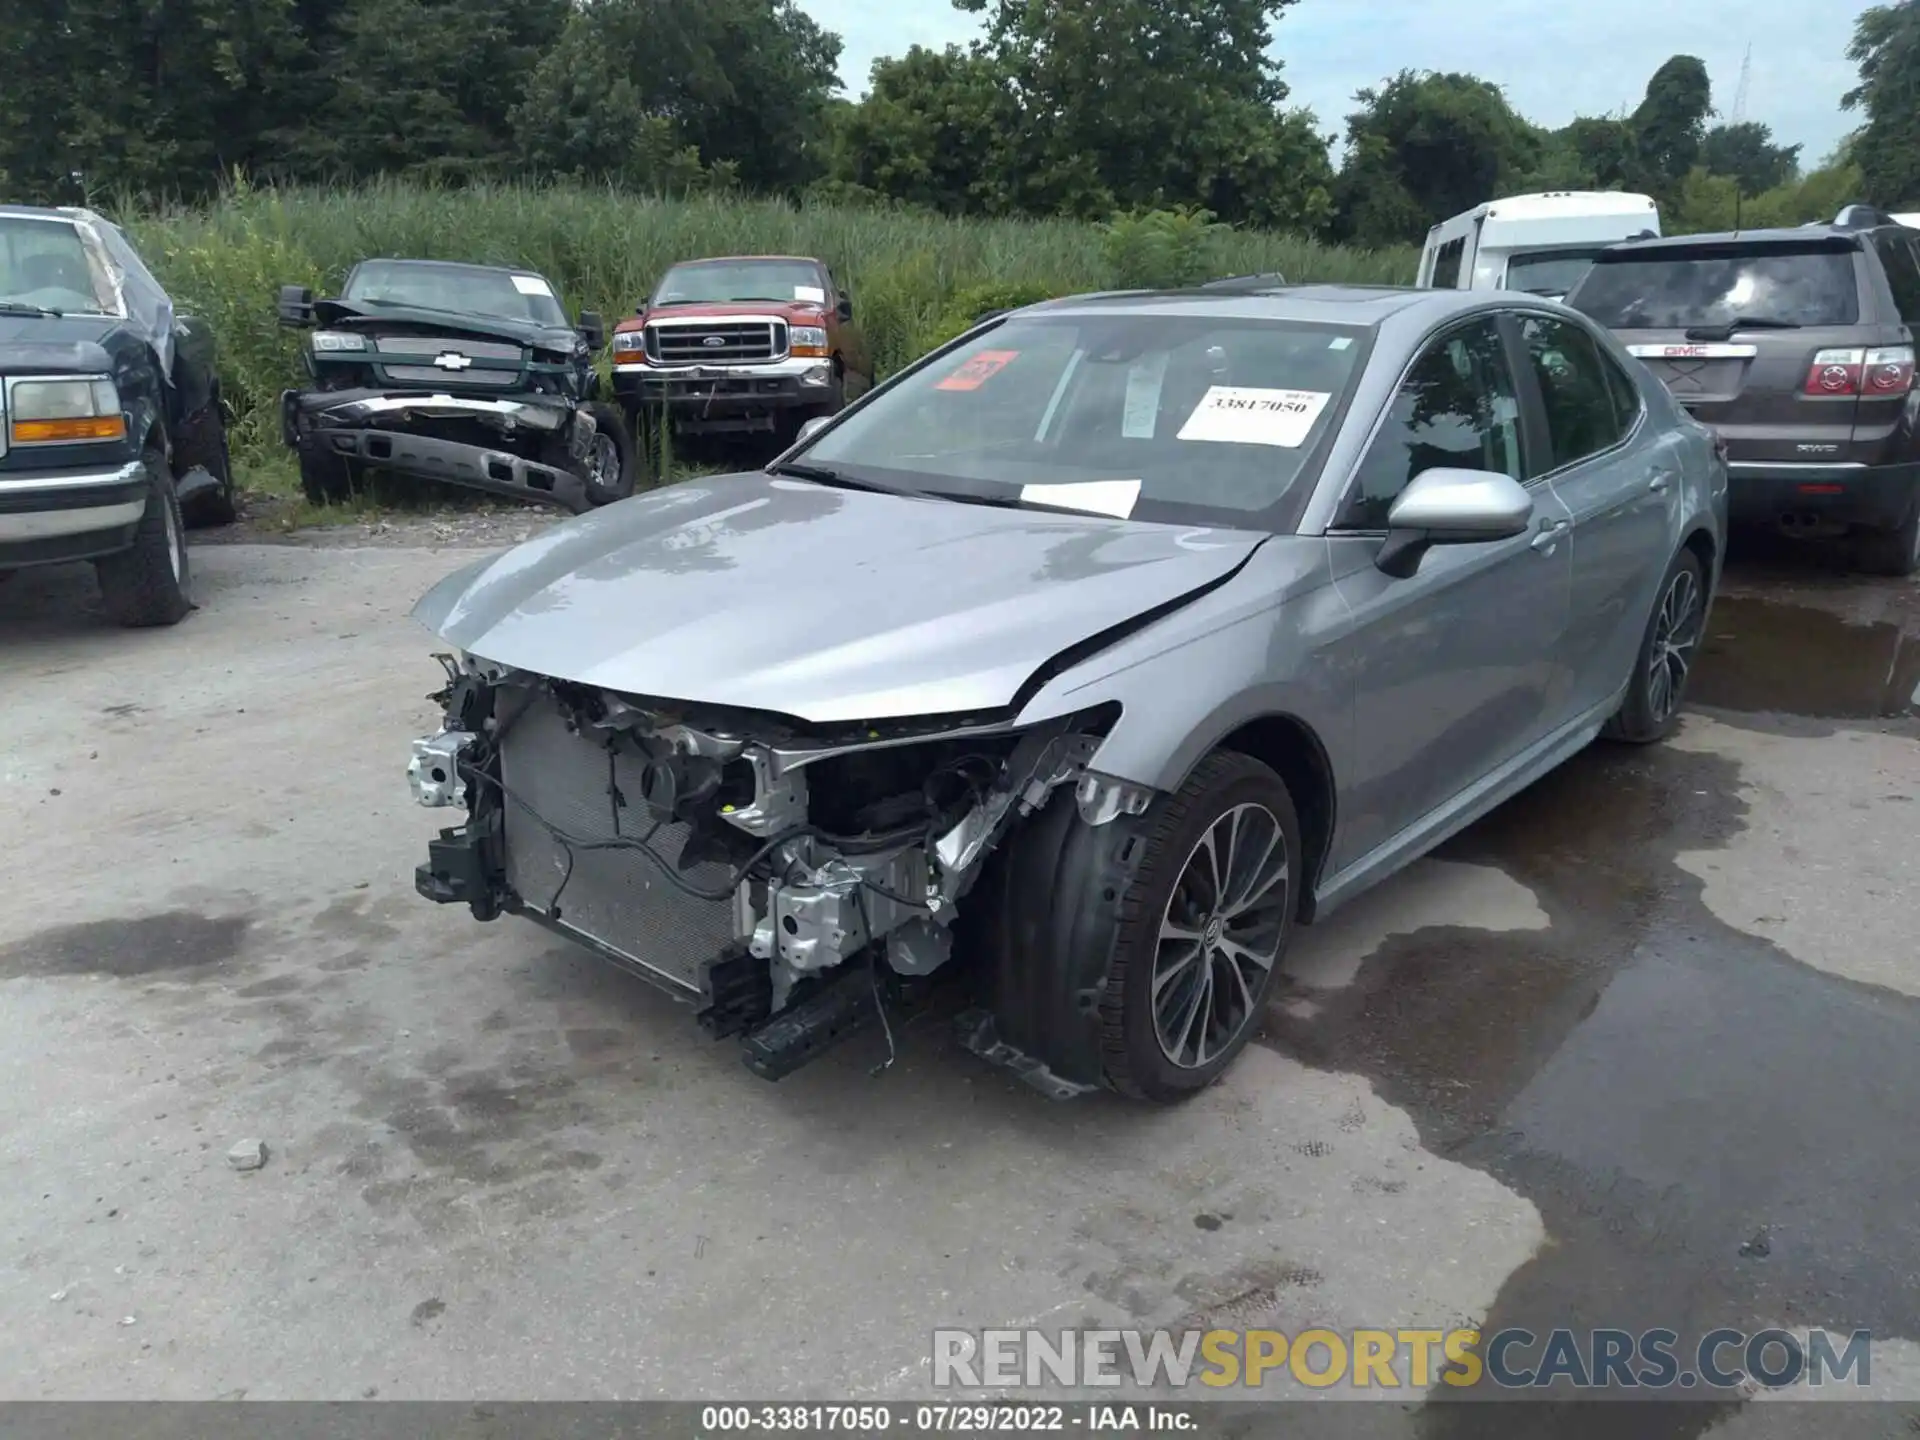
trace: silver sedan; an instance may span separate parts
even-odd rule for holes
[[[416,873],[423,896],[544,924],[690,1002],[711,1033],[739,1037],[749,1067],[776,1079],[862,1026],[891,1039],[901,1012],[950,991],[966,1045],[1058,1097],[1099,1086],[1170,1102],[1213,1082],[1253,1034],[1293,930],[1352,899],[1594,741],[1656,742],[1673,727],[1721,567],[1728,482],[1718,446],[1607,333],[1554,302],[1513,294],[1254,283],[1199,291],[1078,297],[993,317],[814,429],[765,471],[685,481],[574,519],[436,585],[415,612],[450,648],[443,729],[416,742],[410,773],[420,801],[464,810]]]

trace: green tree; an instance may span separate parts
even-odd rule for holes
[[[1743,195],[1754,196],[1787,184],[1798,175],[1800,145],[1774,145],[1770,128],[1762,123],[1749,121],[1737,124],[1716,126],[1706,132],[1700,151],[1700,162],[1710,174],[1734,179]]]
[[[1328,212],[1331,168],[1310,117],[1284,109],[1287,91],[1270,51],[1273,24],[1295,0],[954,0],[960,8],[987,15],[986,35],[974,51],[1018,100],[1017,122],[998,139],[998,184],[1010,207],[1031,212],[1093,216],[1165,206],[1201,206],[1217,210],[1222,220],[1309,226]]]
[[[828,112],[841,42],[785,0],[582,0],[572,7],[557,41],[540,60],[512,120],[523,159],[536,170],[619,179],[634,185],[675,187],[722,166],[749,188],[766,191],[796,188],[825,167],[831,127]]]
[[[834,178],[869,194],[950,214],[995,213],[1008,209],[1010,198],[1002,176],[1007,158],[1001,138],[1016,131],[1021,115],[1010,84],[994,60],[949,46],[939,52],[915,45],[903,56],[874,61],[867,98],[847,111],[835,134]]]
[[[1858,66],[1861,83],[1842,98],[1843,107],[1864,112],[1867,121],[1853,137],[1848,157],[1863,173],[1867,198],[1887,208],[1904,209],[1920,204],[1920,0],[1872,6],[1859,17],[1846,55]]]
[[[1691,55],[1675,55],[1661,65],[1649,80],[1643,100],[1631,118],[1639,158],[1655,187],[1672,194],[1699,160],[1711,107],[1711,84],[1703,61]]]
[[[1404,71],[1382,85],[1356,93],[1359,107],[1347,120],[1348,156],[1337,183],[1337,232],[1346,239],[1374,245],[1418,241],[1434,223],[1514,188],[1521,177],[1537,173],[1546,149],[1543,134],[1512,110],[1498,86],[1466,74]]]
[[[542,52],[560,33],[568,12],[568,0],[496,0],[481,6],[462,0],[355,0],[326,49],[331,95],[315,115],[297,151],[306,169],[354,175],[402,173],[461,178],[510,169],[515,146],[510,116],[527,87]]]

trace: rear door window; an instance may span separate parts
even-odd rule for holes
[[[1670,329],[1725,326],[1734,321],[1771,321],[1798,327],[1851,325],[1860,319],[1853,251],[1828,245],[1745,247],[1725,244],[1665,248],[1601,259],[1569,298],[1569,303],[1599,323],[1615,330]]]
[[[1545,316],[1527,315],[1520,319],[1521,334],[1542,395],[1551,443],[1550,455],[1540,458],[1529,468],[1536,474],[1567,466],[1617,445],[1626,433],[1618,401],[1609,381],[1602,355],[1587,333],[1575,324]]]
[[[1447,289],[1458,288],[1465,246],[1464,237],[1444,243],[1438,250],[1431,283],[1432,288]]]
[[[1912,242],[1905,234],[1892,231],[1879,231],[1873,237],[1874,248],[1881,261],[1901,319],[1909,324],[1920,323],[1920,261],[1916,261]]]

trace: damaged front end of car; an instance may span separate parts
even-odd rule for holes
[[[343,390],[288,391],[283,394],[283,441],[297,453],[449,483],[508,498],[579,513],[590,507],[584,472],[594,454],[597,421],[591,410],[564,393],[487,397],[356,388]]]
[[[509,912],[531,918],[698,1007],[699,1022],[716,1037],[740,1037],[748,1068],[776,1080],[890,1010],[917,1003],[955,958],[957,925],[992,858],[1020,823],[1070,786],[1082,820],[1095,825],[1145,810],[1152,792],[1090,772],[1087,764],[1119,711],[1110,705],[1021,729],[1004,715],[822,727],[763,713],[705,711],[447,655],[441,731],[416,741],[408,773],[421,805],[466,809],[465,823],[441,831],[415,878],[420,894],[439,903],[466,903],[481,921]],[[1088,1089],[1005,1050],[988,1022],[963,1027],[968,1045],[1056,1096]]]

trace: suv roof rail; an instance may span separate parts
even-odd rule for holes
[[[1848,229],[1865,229],[1898,223],[1889,213],[1872,206],[1855,202],[1842,208],[1833,222],[1835,226]]]
[[[1206,290],[1256,291],[1285,286],[1290,283],[1282,273],[1276,271],[1224,277],[1202,283],[1198,288]]]

